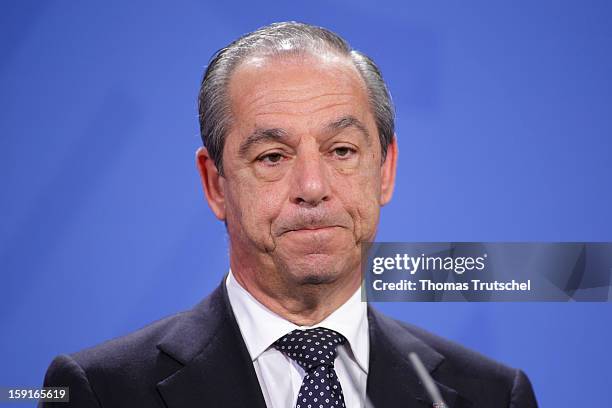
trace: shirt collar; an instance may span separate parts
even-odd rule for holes
[[[271,311],[257,300],[239,284],[230,270],[226,279],[226,286],[230,303],[250,355],[253,362],[278,339],[284,335],[296,329],[305,329],[317,327],[324,327],[336,331],[344,336],[347,340],[353,355],[360,368],[367,374],[369,362],[369,339],[367,315],[367,304],[361,301],[361,292],[360,288],[342,305],[321,322],[311,327],[301,326],[296,325]]]

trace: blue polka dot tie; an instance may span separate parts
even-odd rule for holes
[[[345,407],[341,386],[334,368],[334,361],[336,357],[336,347],[346,342],[346,338],[340,334],[332,330],[324,328],[313,328],[315,329],[301,330],[297,329],[277,340],[273,346],[299,364],[306,372],[296,402],[295,408],[334,408]]]

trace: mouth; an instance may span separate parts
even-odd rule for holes
[[[309,236],[316,237],[318,236],[322,238],[327,236],[331,238],[332,234],[335,234],[337,229],[342,228],[341,226],[335,225],[327,225],[323,226],[302,226],[298,228],[293,228],[285,231],[280,235],[292,235],[297,237],[300,236],[305,238]]]
[[[319,230],[326,229],[335,228],[338,226],[332,225],[328,226],[308,226],[300,228],[294,229],[294,231],[307,230]]]
[[[340,228],[340,226],[334,225],[326,225],[322,226],[305,226],[288,230],[284,232],[311,232],[322,231],[331,230],[335,228]]]

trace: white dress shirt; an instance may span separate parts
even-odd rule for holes
[[[239,284],[230,270],[226,280],[226,285],[230,303],[253,364],[266,404],[268,408],[286,408],[295,407],[297,397],[305,372],[297,363],[276,349],[272,345],[276,340],[295,329],[306,329],[311,327],[298,326],[274,313],[258,301]],[[361,301],[359,288],[346,302],[325,319],[312,327],[324,327],[341,333],[348,342],[338,347],[338,354],[335,363],[335,369],[343,391],[346,408],[364,408],[369,360],[369,340],[367,314],[367,304]]]

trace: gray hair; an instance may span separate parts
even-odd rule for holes
[[[326,51],[350,58],[366,85],[372,113],[374,115],[379,135],[383,162],[386,158],[387,148],[394,136],[394,110],[390,95],[381,73],[373,60],[363,53],[352,49],[346,41],[334,32],[324,28],[297,22],[281,22],[271,24],[244,35],[215,53],[211,59],[203,77],[198,99],[201,138],[220,174],[223,175],[223,149],[226,135],[230,127],[231,116],[227,91],[231,74],[240,63],[253,56],[273,56],[309,53],[315,56]]]

